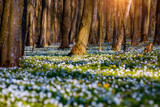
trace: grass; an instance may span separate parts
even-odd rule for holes
[[[17,68],[0,68],[0,106],[4,106],[33,107],[38,107],[43,106],[48,107],[59,106],[69,106],[86,107],[93,106],[97,107],[104,106],[113,106],[122,107],[126,105],[129,106],[153,106],[157,107],[160,106],[160,51],[160,46],[155,46],[152,53],[143,53],[144,46],[139,47],[139,49],[135,48],[127,48],[130,50],[125,53],[111,51],[111,44],[106,44],[101,48],[104,49],[100,52],[98,52],[98,46],[91,47],[87,48],[87,54],[80,56],[74,56],[70,57],[66,56],[71,50],[58,50],[56,46],[37,49],[31,54],[31,47],[26,47],[26,54],[21,61],[21,67]]]

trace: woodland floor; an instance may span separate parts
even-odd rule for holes
[[[35,49],[35,50],[32,54],[31,50],[31,46],[26,48],[26,55],[21,62],[21,67],[17,68],[0,68],[0,107],[12,106],[25,107],[39,107],[43,106],[50,107],[57,106],[61,107],[66,106],[89,107],[118,106],[149,106],[160,107],[160,46],[155,46],[152,53],[143,53],[144,46],[139,46],[135,48],[129,47],[126,53],[119,52],[115,52],[111,50],[111,44],[105,43],[102,47],[102,51],[98,53],[98,46],[92,46],[87,48],[87,54],[80,56],[66,56],[71,50],[58,50],[58,45],[52,45],[54,46],[39,49]]]

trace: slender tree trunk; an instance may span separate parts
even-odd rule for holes
[[[78,14],[77,25],[76,23],[77,28],[76,33],[76,37],[78,34],[80,29],[80,25],[82,20],[82,16],[84,9],[84,4],[85,0],[79,0],[79,4],[78,7],[79,9]]]
[[[76,39],[76,45],[74,45],[69,55],[84,55],[82,54],[86,53],[86,48],[88,41],[90,30],[91,23],[92,17],[92,4],[93,0],[85,0],[84,9],[82,20],[80,27],[80,29],[78,35]]]
[[[33,32],[33,26],[32,21],[33,23],[33,19],[32,15],[34,10],[33,11],[32,1],[34,0],[29,0],[28,7],[27,5],[28,9],[27,20],[28,18],[29,29],[28,27],[29,31],[27,37],[26,45],[28,46],[32,46],[33,44],[33,36],[32,38],[33,34],[32,36]]]
[[[97,10],[98,12],[97,7],[97,0],[93,0],[93,12],[92,17],[91,30],[89,38],[89,44],[93,45],[94,44],[98,43],[98,34],[97,36],[98,32],[97,29],[98,31],[97,24],[97,12],[98,14]]]
[[[126,0],[124,1],[125,3],[124,2],[125,7],[124,5],[125,8],[122,7],[123,5],[121,5],[121,14],[123,19],[122,18],[122,23],[120,24],[123,24],[119,27],[121,28],[118,38],[115,49],[113,50],[120,51],[121,50],[121,46],[124,39],[124,28],[125,30],[124,26],[126,26],[127,21],[130,9],[132,1],[133,0],[128,0],[130,1]],[[123,25],[124,24],[126,25]]]
[[[160,0],[157,0],[157,4],[156,15],[156,28],[155,33],[156,31],[155,35],[154,42],[155,45],[158,44],[160,45]]]
[[[43,40],[42,38],[43,43],[42,47],[48,46],[48,42],[47,39],[48,41],[47,28],[47,5],[46,0],[45,1],[45,5],[43,13],[42,26],[42,36]]]
[[[42,5],[41,3],[42,9],[40,19],[41,19],[40,26],[40,33],[38,37],[37,48],[43,48],[45,45],[46,39],[45,41],[44,32],[44,17],[45,11],[46,7],[45,9],[46,4],[45,0],[42,0]]]
[[[151,0],[142,0],[142,22],[141,35],[141,42],[148,41],[148,37],[149,27],[150,11]]]
[[[52,39],[52,43],[57,43],[58,38],[59,34],[59,29],[60,31],[59,27],[60,29],[59,25],[58,14],[58,0],[54,0],[53,2],[52,0],[53,5],[52,10],[53,8],[53,12],[52,16],[53,14],[52,19],[53,19],[52,26],[52,32],[53,34],[52,37],[53,35]]]
[[[101,18],[103,18],[102,7],[103,3],[102,5],[103,2],[99,0],[98,1],[98,9],[99,23],[99,51],[101,51],[101,48],[103,36],[102,32],[103,34],[102,30],[103,24],[102,23],[103,19]]]
[[[116,0],[114,0],[114,4],[113,9],[114,7],[113,11],[114,9],[113,14],[113,38],[112,49],[115,49],[117,41],[118,29],[118,1]]]
[[[4,0],[0,0],[0,8],[1,6],[0,11],[0,27],[1,29],[1,24],[3,12]]]
[[[36,39],[36,20],[37,22],[36,15],[36,1],[33,0],[32,3],[32,7],[33,9],[32,14],[31,18],[32,16],[32,23],[31,21],[32,25],[32,38],[33,42],[32,47],[32,53],[34,50]]]
[[[106,31],[105,42],[111,42],[111,40],[110,29],[112,32],[113,28],[112,30],[113,26],[112,28],[113,23],[112,18],[112,13],[111,15],[113,6],[113,1],[108,0],[104,3],[107,3],[105,4],[106,6],[105,10],[106,10],[105,16],[106,20]]]
[[[75,7],[74,16],[72,22],[71,32],[70,37],[70,43],[72,43],[73,44],[75,40],[76,32],[76,27],[77,29],[76,25],[78,16],[78,8],[79,10],[78,6],[79,4],[78,0],[75,0]]]
[[[71,1],[69,0],[64,0],[63,3],[64,1],[63,14],[62,18],[63,16],[62,23],[62,40],[61,44],[60,49],[64,49],[69,48],[69,35],[71,28]]]
[[[24,55],[25,45],[26,43],[25,42],[27,30],[27,3],[29,3],[25,0],[24,1],[24,6],[23,10],[22,23],[22,55]]]
[[[134,4],[134,0],[133,1],[131,5],[130,16],[130,34],[131,42],[132,44],[132,39],[134,35],[134,15],[135,9]]]
[[[133,28],[133,35],[131,39],[131,45],[133,46],[137,46],[138,45],[139,31],[139,25],[140,11],[140,2],[136,0],[132,1],[134,2],[134,15]]]
[[[23,5],[23,0],[5,0],[4,12],[3,17],[1,30],[0,37],[0,66],[3,67],[8,67],[19,66],[19,59],[22,55],[22,32],[21,27],[22,23]]]
[[[51,8],[51,4],[53,3],[50,3],[54,1],[50,0],[47,0],[47,41],[48,43],[46,44],[50,45],[51,44],[52,32],[51,34],[52,30],[52,24],[51,21],[52,23],[51,16],[52,13]]]

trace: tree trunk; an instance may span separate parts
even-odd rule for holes
[[[120,10],[121,8],[120,12],[121,11],[120,15],[121,13],[121,19],[122,21],[120,26],[120,30],[118,38],[116,45],[116,48],[115,46],[114,50],[119,51],[121,50],[121,46],[124,39],[124,32],[125,34],[124,29],[125,29],[124,26],[126,26],[128,17],[129,14],[132,1],[133,0],[128,0],[130,1],[126,0],[123,2],[126,2],[121,4],[122,3],[118,3],[122,5],[121,6]],[[126,8],[123,8],[124,7]]]
[[[114,4],[113,8],[114,6],[113,13],[113,38],[112,49],[115,49],[117,41],[118,33],[118,1],[116,0],[114,0],[114,2],[113,6]]]
[[[53,35],[52,39],[52,43],[57,43],[58,37],[59,34],[57,33],[59,32],[58,27],[59,29],[58,24],[58,0],[54,0],[52,3],[54,4],[52,4],[53,8],[52,6],[53,12],[52,16],[53,14],[52,19],[53,19],[52,22],[53,20],[52,25],[52,32],[53,34],[52,37]]]
[[[102,8],[103,2],[99,0],[98,1],[98,9],[99,23],[99,51],[101,51],[101,48],[103,36],[102,32],[103,34],[102,29],[103,26],[102,21],[103,21],[102,16],[103,18]]]
[[[133,28],[133,35],[131,39],[131,45],[133,46],[137,46],[138,45],[139,31],[139,25],[140,11],[140,1],[135,0],[133,1],[134,3],[134,15]]]
[[[60,49],[64,49],[69,48],[69,35],[71,28],[71,1],[69,0],[64,0],[64,2],[63,0],[64,4],[63,7],[64,5],[63,10],[63,14],[62,18],[63,16],[62,23],[62,40],[61,44]]]
[[[155,33],[156,31],[155,35],[154,42],[155,45],[158,44],[160,45],[160,1],[158,0],[157,0],[157,4],[156,15],[156,28]]]
[[[85,0],[79,0],[79,4],[78,7],[79,9],[78,14],[77,25],[76,23],[77,28],[76,33],[76,37],[78,34],[80,29],[80,25],[82,20],[82,16],[84,9],[84,4]]]
[[[47,0],[47,4],[46,2],[47,6],[47,44],[50,45],[51,45],[51,41],[52,43],[51,38],[53,37],[51,31],[52,33],[52,25],[51,21],[52,23],[51,19],[51,15],[52,13],[51,8],[51,4],[53,3],[50,3],[54,1],[51,0]]]
[[[1,24],[3,11],[4,0],[0,0],[0,8],[1,6],[0,11],[0,27],[1,29]]]
[[[97,9],[97,0],[93,0],[93,10],[92,17],[91,30],[89,38],[89,44],[93,45],[97,43],[98,43],[98,34],[97,36],[98,33],[97,29],[98,31],[97,24],[97,12],[98,14]]]
[[[142,0],[142,22],[141,35],[141,42],[143,42],[148,41],[148,37],[149,27],[150,11],[151,0]]]
[[[42,47],[46,46],[46,25],[47,19],[46,21],[47,15],[46,2],[45,0],[42,0],[42,5],[41,3],[42,7],[41,16],[40,29],[40,33],[38,38],[37,47],[38,48],[44,48]]]
[[[23,10],[22,23],[22,57],[24,55],[25,45],[26,36],[27,30],[27,3],[29,3],[25,0],[24,1],[24,6]]]
[[[42,39],[43,37],[42,41],[43,39],[43,43],[42,47],[48,46],[48,42],[47,39],[48,41],[47,36],[48,36],[47,33],[47,5],[46,0],[45,1],[45,5],[43,13],[42,22]]]
[[[76,32],[76,27],[77,29],[76,25],[78,16],[78,8],[79,10],[78,6],[79,4],[78,0],[75,0],[75,7],[74,16],[72,22],[72,24],[70,36],[70,43],[72,43],[73,44],[75,40]]]
[[[1,30],[0,37],[0,67],[8,67],[19,66],[19,59],[22,55],[22,36],[21,27],[22,23],[23,5],[23,0],[5,0],[4,12],[3,17]]]
[[[86,48],[88,41],[90,30],[91,23],[92,17],[92,4],[93,0],[85,0],[84,9],[82,20],[80,27],[80,29],[78,35],[76,39],[76,45],[74,45],[72,49],[70,54],[68,55],[84,55],[82,54],[86,53]]]
[[[111,30],[113,34],[113,23],[112,16],[111,12],[112,14],[112,9],[114,6],[113,5],[113,1],[108,0],[105,2],[106,8],[105,6],[106,14],[105,12],[106,24],[106,29],[105,42],[111,42],[111,37],[110,32]]]

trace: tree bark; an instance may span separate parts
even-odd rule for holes
[[[80,27],[80,29],[78,35],[76,39],[76,43],[73,47],[69,55],[84,55],[82,54],[86,53],[86,48],[88,41],[90,30],[91,23],[92,17],[92,4],[93,0],[85,0],[84,9],[82,20]]]
[[[118,1],[116,0],[114,0],[114,4],[113,9],[114,7],[113,12],[113,38],[112,49],[115,49],[117,41],[118,29]]]
[[[155,32],[157,33],[155,33],[154,42],[155,45],[159,44],[160,46],[160,1],[158,0],[157,0],[157,4],[156,15],[156,28]]]
[[[70,43],[74,44],[76,34],[76,30],[77,26],[76,26],[78,15],[78,8],[79,10],[78,6],[79,4],[78,0],[75,0],[75,6],[74,17],[73,17],[71,30],[70,37]]]
[[[148,41],[148,37],[149,27],[150,11],[151,0],[142,0],[142,22],[141,35],[141,42],[143,42]]]
[[[99,0],[98,1],[98,9],[99,23],[99,51],[101,51],[101,48],[103,36],[102,32],[103,34],[102,30],[103,24],[102,25],[103,18],[102,20],[103,16],[102,9],[103,2]]]
[[[114,6],[113,5],[113,1],[107,0],[106,0],[105,5],[106,5],[105,10],[106,10],[105,14],[106,22],[106,29],[105,42],[111,42],[111,36],[110,32],[112,31],[113,34],[113,23],[112,16],[111,12],[112,14],[112,9]]]
[[[0,37],[0,67],[8,67],[19,66],[19,59],[22,55],[22,32],[21,27],[22,23],[23,5],[23,0],[5,0],[4,12],[3,17],[1,30]]]
[[[52,40],[51,42],[52,35],[51,31],[52,33],[52,24],[51,15],[52,13],[51,8],[51,4],[53,3],[50,3],[54,1],[51,0],[47,0],[47,41],[48,43],[46,44],[51,45]]]
[[[4,0],[0,0],[0,8],[1,6],[0,11],[0,27],[1,29],[1,24],[3,11],[4,9],[3,8],[4,4]]]
[[[134,3],[134,17],[133,21],[134,19],[133,24],[133,35],[131,39],[131,44],[133,47],[138,45],[139,31],[139,25],[140,11],[140,1],[135,0],[133,1]]]
[[[82,20],[82,16],[84,9],[84,4],[85,0],[79,0],[79,5],[78,6],[79,10],[78,13],[78,17],[76,26],[77,28],[76,33],[76,37],[78,34],[80,29],[80,25]]]
[[[22,23],[22,57],[24,55],[25,47],[25,46],[26,42],[25,44],[27,30],[27,3],[29,3],[25,0],[24,1],[24,6],[23,10]]]
[[[93,0],[93,12],[92,17],[91,30],[89,38],[89,44],[93,45],[98,43],[98,32],[97,29],[98,31],[97,20],[97,12],[98,14],[97,10],[98,12],[97,7],[97,0]]]
[[[121,6],[120,10],[121,9],[122,20],[121,18],[122,21],[120,27],[120,31],[116,45],[116,48],[115,46],[114,50],[119,51],[121,50],[121,46],[124,39],[124,32],[125,34],[124,30],[125,28],[123,27],[126,27],[128,17],[131,5],[132,1],[132,0],[127,1],[129,0],[125,0],[124,3],[125,1],[124,5],[122,2]],[[123,8],[124,7],[126,8]]]
[[[46,7],[46,1],[44,0],[42,0],[42,5],[41,3],[42,8],[41,15],[40,30],[40,34],[39,35],[37,44],[37,48],[44,48],[42,47],[46,46],[46,21],[47,23],[46,19],[47,15],[46,17],[47,12]]]
[[[62,23],[62,40],[61,44],[60,49],[64,49],[69,48],[69,35],[71,28],[71,1],[69,0],[64,0],[64,2],[63,0],[64,4],[63,7],[64,5],[63,10],[63,14],[62,18],[63,16]]]

